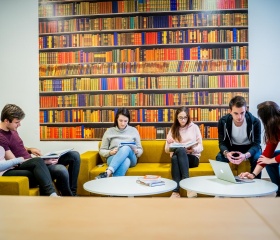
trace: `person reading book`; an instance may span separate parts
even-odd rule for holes
[[[278,189],[276,193],[276,197],[280,197],[280,175],[279,171],[280,157],[280,150],[276,150],[279,144],[280,140],[280,107],[275,102],[271,101],[267,101],[260,103],[257,107],[258,111],[257,113],[261,120],[263,124],[265,132],[264,135],[265,148],[264,150],[258,159],[256,167],[250,172],[241,173],[239,176],[242,178],[248,178],[253,179],[261,173],[262,169],[266,167],[267,172],[272,182],[278,186]]]
[[[30,159],[25,163],[20,165],[20,169],[24,167],[29,163],[39,162],[38,163],[43,162],[47,166],[42,167],[40,163],[41,171],[39,172],[34,170],[34,175],[36,174],[38,181],[39,175],[43,175],[41,177],[47,178],[46,175],[50,174],[52,180],[56,180],[56,185],[57,189],[61,194],[63,196],[71,196],[76,195],[77,185],[77,180],[79,172],[80,166],[80,156],[78,152],[74,151],[68,152],[62,156],[58,159],[54,158],[43,160],[39,157],[42,156],[40,149],[34,148],[26,148],[22,140],[19,135],[17,130],[21,125],[21,120],[24,119],[25,115],[24,111],[18,106],[14,104],[8,104],[3,107],[1,114],[0,133],[0,144],[5,150],[5,158],[8,160],[20,157],[23,157],[25,160]],[[16,176],[14,175],[19,175],[18,169],[10,170],[5,173],[5,175]],[[32,158],[32,153],[37,158]],[[68,169],[65,167],[68,166]]]
[[[181,180],[189,177],[189,168],[198,167],[200,155],[203,150],[202,139],[201,133],[198,126],[191,121],[190,115],[187,107],[183,106],[176,110],[173,123],[169,132],[168,131],[165,147],[165,152],[170,153],[171,161],[171,172],[173,180],[177,183],[177,187],[173,191],[171,197],[174,198],[180,197],[179,188],[179,183]],[[186,148],[183,146],[170,151],[170,145],[175,143],[179,144],[187,144],[191,142],[197,143]],[[195,197],[196,193],[188,191],[188,197]]]
[[[217,155],[215,160],[225,162],[230,162],[233,164],[239,165],[241,162],[249,160],[251,167],[251,173],[256,166],[259,157],[261,153],[261,127],[260,120],[247,111],[246,101],[244,97],[240,96],[235,96],[230,100],[229,105],[229,113],[224,116],[219,120],[218,125],[218,133],[219,147],[220,151]],[[257,179],[261,177],[261,173],[258,173]]]
[[[29,187],[37,187],[39,183],[40,193],[41,191],[42,195],[51,196],[58,196],[55,191],[50,174],[44,162],[39,158],[33,158],[24,160],[24,157],[15,158],[8,160],[5,159],[5,152],[4,148],[0,145],[0,176],[24,176],[28,177],[29,181]]]
[[[130,116],[129,109],[121,108],[117,110],[114,121],[114,126],[107,129],[103,136],[101,145],[99,150],[99,154],[106,159],[108,166],[105,172],[102,173],[97,176],[96,179],[109,177],[113,175],[114,177],[119,176],[123,176],[127,173],[128,168],[133,167],[137,164],[137,158],[141,156],[143,152],[143,150],[140,139],[140,136],[136,128],[129,125],[130,120]],[[135,142],[135,148],[125,144],[121,145],[121,143],[126,143]]]

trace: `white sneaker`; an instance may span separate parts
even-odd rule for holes
[[[190,198],[196,198],[197,197],[197,193],[193,191],[187,190],[187,197]]]

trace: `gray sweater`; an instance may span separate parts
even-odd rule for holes
[[[143,154],[143,149],[141,143],[140,136],[136,128],[128,125],[124,130],[121,130],[117,127],[112,127],[108,129],[107,129],[103,136],[102,141],[100,148],[99,153],[101,157],[107,158],[110,156],[109,153],[112,149],[117,148],[121,142],[135,142],[138,152],[136,156],[139,157]]]
[[[16,165],[25,161],[24,160],[23,158],[14,158],[16,159],[4,160],[6,159],[0,160],[0,176],[4,174],[3,173],[11,168]]]

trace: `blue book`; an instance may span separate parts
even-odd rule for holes
[[[116,32],[114,32],[114,46],[118,46],[118,33]]]

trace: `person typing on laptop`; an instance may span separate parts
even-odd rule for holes
[[[42,155],[40,150],[36,148],[26,148],[24,145],[22,140],[19,135],[17,130],[20,125],[21,127],[21,120],[25,118],[25,114],[22,109],[18,106],[14,104],[8,104],[3,107],[1,114],[0,131],[0,144],[5,150],[5,156],[6,160],[22,157],[25,159],[33,159],[31,155],[32,154],[36,156],[37,162],[42,162],[42,158],[39,157]],[[77,182],[80,166],[80,154],[75,151],[70,151],[65,154],[59,158],[49,159],[44,160],[43,164],[45,163],[48,167],[42,166],[50,172],[45,174],[51,175],[52,180],[56,179],[56,187],[60,192],[62,196],[72,196],[76,195],[77,186]],[[11,169],[11,171],[5,173],[6,175],[10,174],[12,177],[14,173]],[[68,169],[65,167],[68,166]]]
[[[221,118],[218,123],[218,130],[219,146],[220,152],[217,154],[216,159],[217,161],[226,162],[230,162],[234,164],[238,165],[244,161],[250,160],[251,169],[251,173],[256,166],[259,157],[261,153],[261,127],[260,120],[247,111],[246,100],[241,96],[235,96],[230,100],[229,105],[229,113]],[[261,178],[261,171],[257,176],[257,178]]]

